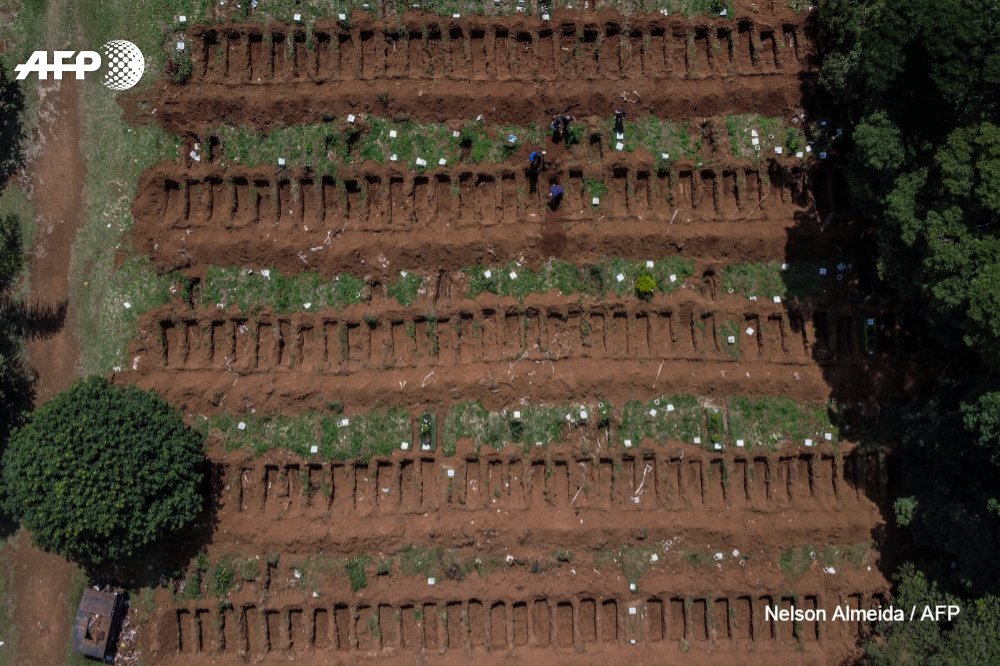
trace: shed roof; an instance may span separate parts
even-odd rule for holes
[[[84,591],[73,628],[73,649],[77,652],[95,658],[103,660],[109,651],[111,641],[117,630],[116,624],[121,621],[121,597],[116,593],[104,592],[88,588]]]

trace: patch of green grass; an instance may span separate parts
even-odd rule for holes
[[[227,557],[216,563],[211,573],[212,588],[215,595],[221,598],[227,597],[230,591],[236,583],[236,569],[231,558]]]
[[[150,262],[134,254],[122,237],[132,226],[131,205],[136,195],[138,175],[153,164],[176,157],[181,143],[178,137],[166,133],[154,124],[132,127],[126,124],[114,96],[101,86],[85,86],[81,88],[84,124],[82,142],[87,170],[85,192],[87,207],[82,226],[75,240],[70,271],[71,296],[77,305],[77,330],[80,347],[80,363],[85,374],[105,372],[113,366],[125,366],[125,349],[134,332],[137,319],[143,311],[166,303],[169,298],[170,280],[156,274]],[[98,11],[79,3],[71,6],[75,15],[73,19],[82,26],[82,43],[97,44],[125,35],[140,47],[147,59],[147,73],[141,86],[148,86],[154,77],[155,63],[162,58],[160,50],[165,22],[174,14],[176,3],[160,0],[139,3],[111,0]],[[114,268],[120,250],[126,259],[121,268]]]
[[[85,374],[103,373],[113,367],[125,367],[127,345],[134,335],[138,319],[142,313],[167,304],[175,291],[181,291],[184,287],[174,282],[171,277],[157,274],[149,260],[143,257],[132,256],[117,270],[113,269],[114,253],[100,243],[96,230],[88,221],[80,231],[74,247],[74,259],[70,270],[72,290],[77,294],[75,299],[78,304],[77,330],[80,349],[80,362]],[[87,272],[81,256],[91,257],[94,261]],[[98,212],[91,208],[87,217]]]
[[[544,446],[562,439],[567,428],[582,422],[581,410],[585,412],[588,420],[595,418],[596,413],[592,406],[558,406],[528,405],[504,412],[490,412],[479,402],[465,402],[457,405],[448,412],[444,427],[444,452],[448,455],[454,454],[459,440],[467,438],[472,440],[477,448],[486,445],[498,450],[511,443],[519,445],[526,450],[540,444]]]
[[[733,155],[759,160],[777,156],[774,147],[782,147],[782,156],[795,156],[797,151],[804,150],[806,143],[802,130],[794,125],[786,125],[782,119],[754,114],[728,116],[725,121]],[[757,138],[757,146],[752,142]]]
[[[388,289],[389,295],[394,298],[403,306],[410,306],[415,300],[420,290],[424,283],[424,279],[418,275],[407,271],[401,271],[397,280],[389,284]]]
[[[678,159],[693,159],[698,155],[690,136],[691,129],[688,123],[672,121],[651,116],[644,116],[635,120],[624,120],[624,152],[632,152],[638,149],[646,150],[653,156],[659,166],[664,167]],[[604,128],[610,138],[610,145],[614,146],[618,140],[614,132],[614,118],[610,117],[604,120]]]
[[[402,574],[408,576],[433,577],[439,580],[444,578],[458,582],[464,579],[472,570],[476,570],[480,576],[484,576],[499,567],[501,561],[498,557],[472,558],[463,561],[456,550],[439,547],[417,546],[405,546],[398,554],[399,568]]]
[[[702,409],[696,397],[689,395],[664,395],[647,402],[633,400],[625,403],[621,419],[621,424],[617,431],[616,442],[621,444],[628,439],[634,447],[639,445],[643,439],[651,439],[659,444],[670,440],[690,443],[703,436],[703,418]]]
[[[626,544],[616,549],[608,549],[597,552],[594,557],[595,568],[605,568],[615,564],[629,583],[638,583],[642,576],[648,569],[651,564],[650,556],[658,551],[655,546],[634,546]]]
[[[299,587],[304,591],[315,590],[321,587],[336,574],[350,563],[349,559],[335,558],[321,554],[309,556],[297,566],[291,566],[294,577],[297,570],[300,577],[297,577]],[[367,563],[361,567],[363,573]]]
[[[779,566],[782,571],[790,581],[795,581],[810,569],[815,561],[816,556],[815,549],[810,546],[802,546],[804,547],[786,549],[781,554],[779,561]]]
[[[210,418],[196,419],[195,426],[203,432],[219,437],[227,450],[248,450],[258,455],[274,449],[285,449],[304,457],[318,457],[322,459],[345,460],[350,459],[369,460],[374,456],[389,456],[404,442],[410,442],[412,436],[411,415],[404,410],[388,409],[347,417],[339,415],[314,413],[295,416],[274,415],[270,416],[224,414]],[[310,452],[314,445],[318,449],[316,455]],[[241,431],[240,422],[245,426]]]
[[[404,575],[414,576],[439,577],[442,572],[441,564],[443,557],[444,549],[440,547],[428,547],[406,546],[398,554],[400,570]]]
[[[731,357],[736,360],[739,360],[741,353],[741,332],[736,322],[732,319],[728,319],[720,325],[719,331],[720,335],[720,343]]]
[[[251,451],[258,456],[270,450],[279,448],[286,449],[303,456],[310,455],[310,447],[317,444],[319,440],[318,416],[314,415],[300,416],[268,416],[223,414],[209,419],[196,421],[196,425],[208,433],[214,433],[219,435],[228,450],[242,449]],[[244,430],[239,428],[240,423],[246,424]]]
[[[32,51],[57,46],[47,40],[46,31],[51,28],[44,23],[48,7],[46,0],[0,0],[0,14],[6,19],[0,26],[0,40],[6,41],[7,47],[6,53],[0,55],[0,66],[5,67],[13,78],[13,69],[16,65],[26,61]],[[34,81],[33,77],[21,83],[28,87],[27,81]]]
[[[206,278],[201,293],[201,304],[206,307],[237,305],[243,312],[254,312],[267,305],[281,313],[332,308],[339,309],[352,304],[362,302],[363,280],[349,274],[338,275],[331,279],[324,278],[317,274],[309,273],[286,276],[275,270],[266,275],[260,271],[236,268],[225,268],[212,266],[208,268]]]
[[[787,297],[805,297],[819,293],[836,282],[836,268],[828,267],[826,276],[820,274],[821,265],[815,262],[799,262],[781,265],[778,261],[764,263],[740,263],[730,265],[723,269],[721,277],[722,288],[729,293],[736,293],[747,297],[756,296],[760,298]]]
[[[366,569],[372,559],[367,556],[355,556],[347,561],[344,566],[345,571],[349,579],[352,590],[356,592],[359,591],[367,586],[367,580]]]
[[[816,444],[825,441],[824,433],[831,433],[832,442],[838,441],[837,431],[828,417],[825,405],[800,404],[786,398],[756,398],[734,397],[723,407],[702,407],[692,395],[664,395],[647,402],[632,400],[624,405],[616,428],[614,410],[610,403],[559,405],[522,405],[503,411],[489,411],[479,402],[457,403],[444,417],[442,452],[454,456],[459,440],[471,439],[476,448],[485,445],[498,450],[511,443],[528,450],[539,443],[544,446],[565,439],[570,429],[594,422],[598,428],[615,431],[611,441],[639,446],[645,438],[661,444],[668,441],[692,442],[699,437],[706,446],[741,439],[747,447],[764,446],[773,449],[783,442],[798,444],[810,437]],[[365,460],[392,455],[404,441],[413,446],[413,416],[400,409],[378,410],[346,417],[332,407],[331,413],[311,413],[295,416],[222,415],[196,419],[193,425],[205,434],[217,437],[228,450],[244,449],[259,455],[274,449],[286,449],[304,457],[339,460]],[[426,436],[433,443],[435,413],[427,412]],[[310,488],[305,492],[321,492],[322,488]],[[314,445],[318,453],[310,453]]]
[[[13,589],[14,585],[13,569],[10,562],[9,547],[9,541],[4,541],[0,546],[0,639],[4,644],[0,651],[0,666],[13,666],[16,662],[18,638],[17,626],[13,615],[15,602]]]
[[[468,277],[468,297],[473,298],[484,292],[505,296],[513,296],[522,300],[528,295],[546,293],[551,290],[557,290],[566,295],[578,294],[596,298],[611,293],[621,296],[635,295],[635,281],[643,274],[650,274],[656,282],[656,290],[663,293],[671,293],[682,285],[694,272],[694,263],[686,258],[675,256],[653,261],[650,268],[647,262],[614,258],[586,267],[552,259],[537,270],[532,270],[511,262],[502,268],[477,266],[464,269]]]
[[[858,569],[862,567],[871,551],[872,544],[867,542],[841,546],[829,545],[820,550],[809,545],[787,549],[780,555],[779,566],[789,580],[794,582],[812,567],[814,563],[819,563],[824,567],[843,568],[849,566]]]
[[[684,552],[683,557],[691,566],[698,568],[715,568],[717,564],[711,553],[700,551],[690,550]]]
[[[598,198],[602,200],[606,197],[607,191],[607,187],[603,180],[595,177],[589,177],[584,180],[584,188],[586,189],[588,199]]]
[[[538,126],[532,122],[526,126],[488,126],[476,121],[468,122],[455,137],[455,130],[442,123],[417,123],[410,121],[396,121],[372,115],[358,117],[356,124],[348,124],[346,118],[334,122],[286,127],[264,132],[241,126],[220,125],[209,129],[207,134],[219,137],[221,148],[220,163],[250,166],[278,164],[278,159],[283,157],[286,166],[309,166],[322,175],[336,175],[343,166],[371,161],[381,164],[391,163],[410,171],[420,172],[438,168],[441,158],[449,165],[506,162],[525,145],[541,145],[544,139]],[[518,141],[512,145],[506,138],[513,133]],[[417,157],[428,163],[423,166],[416,164]]]
[[[402,442],[412,443],[412,415],[398,407],[350,417],[348,425],[342,425],[342,417],[325,416],[320,420],[321,438],[319,446],[319,455],[335,459],[355,459],[368,460],[375,456],[388,456],[401,447]]]
[[[783,443],[802,444],[807,438],[818,444],[825,441],[825,434],[829,433],[833,442],[838,442],[838,430],[830,421],[827,404],[801,404],[785,397],[772,397],[752,398],[737,396],[730,399],[728,405],[728,416],[730,435],[733,439],[742,439],[747,447],[763,447],[773,450]]]

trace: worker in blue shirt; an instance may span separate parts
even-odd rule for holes
[[[549,193],[550,207],[554,210],[558,207],[564,193],[564,189],[562,185],[555,183],[550,187]]]
[[[547,152],[535,150],[530,153],[529,158],[529,167],[530,171],[533,175],[537,175],[544,167],[544,157]]]

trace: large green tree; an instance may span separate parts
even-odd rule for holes
[[[177,412],[155,394],[130,387],[117,387],[99,376],[81,380],[33,413],[25,426],[15,431],[4,456],[3,479],[10,508],[41,547],[89,565],[125,560],[142,547],[180,529],[195,518],[204,504],[202,488],[204,454],[201,436],[186,426]]]

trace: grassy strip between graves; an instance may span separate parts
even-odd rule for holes
[[[446,581],[461,582],[474,573],[482,579],[499,570],[522,570],[538,575],[568,567],[589,567],[596,570],[620,572],[631,590],[636,591],[643,576],[652,568],[671,566],[670,560],[698,567],[706,566],[722,567],[729,554],[722,558],[711,552],[673,550],[661,543],[615,544],[602,543],[577,551],[559,549],[530,558],[522,558],[505,550],[470,554],[464,550],[431,545],[407,544],[394,553],[360,554],[348,557],[329,556],[324,554],[300,555],[285,555],[275,552],[264,554],[229,554],[211,558],[203,551],[196,556],[183,574],[172,582],[174,596],[179,600],[216,598],[224,605],[229,594],[257,584],[266,577],[285,590],[297,590],[318,596],[338,586],[347,584],[356,592],[366,588],[373,579],[419,578],[432,585]],[[822,554],[823,561],[841,562],[845,552],[853,563],[866,544],[843,547],[829,546]],[[301,490],[309,500],[329,494],[332,489],[305,485]],[[732,555],[734,564],[750,559],[750,555]],[[419,608],[413,611],[420,620]]]
[[[802,262],[790,263],[769,262],[765,263],[742,263],[729,265],[723,269],[721,276],[721,286],[724,291],[748,297],[756,296],[761,298],[770,299],[776,296],[801,298],[820,293],[827,290],[851,284],[855,270],[853,265],[842,262],[834,263]]]
[[[779,561],[779,566],[789,581],[795,581],[816,565],[830,574],[835,574],[838,570],[849,566],[855,569],[859,569],[864,566],[872,551],[872,542],[862,542],[843,546],[827,545],[819,549],[810,545],[787,549],[782,552]]]
[[[442,16],[469,15],[511,16],[521,14],[529,16],[542,15],[556,9],[583,9],[582,3],[576,0],[386,0],[379,2],[371,0],[265,0],[254,6],[248,1],[223,3],[212,0],[176,0],[174,8],[175,13],[186,15],[188,22],[207,21],[216,22],[235,21],[249,21],[265,24],[293,22],[298,14],[298,22],[311,32],[314,22],[338,19],[342,12],[345,16],[344,24],[349,26],[354,11],[370,15],[374,19],[400,18],[405,12],[418,11]],[[626,16],[661,11],[688,16],[703,14],[735,18],[735,10],[732,0],[600,0],[592,1],[594,8],[616,10]]]
[[[320,174],[335,175],[341,167],[368,162],[397,165],[408,170],[421,172],[455,164],[497,164],[507,162],[523,148],[545,147],[550,130],[534,122],[524,125],[488,125],[483,121],[471,120],[462,125],[392,120],[360,113],[352,122],[346,117],[315,124],[307,124],[262,131],[240,126],[221,125],[208,130],[201,144],[206,145],[209,136],[220,141],[216,161],[223,166],[234,164],[249,166],[269,165],[308,166]],[[678,159],[701,159],[703,141],[724,142],[727,137],[716,131],[704,137],[702,130],[692,124],[649,116],[624,121],[622,139],[616,131],[614,118],[608,116],[592,127],[582,118],[570,125],[569,149],[574,159],[590,161],[593,156],[592,144],[600,143],[607,152],[644,150],[653,156],[657,168],[665,168]],[[783,136],[785,154],[792,155],[804,149],[805,141],[800,130],[781,119],[758,116],[730,116],[726,121],[733,155],[760,159],[771,155],[778,140],[767,139],[776,131]],[[740,127],[763,126],[761,150],[753,149],[749,130]],[[712,145],[722,156],[727,152],[724,146]],[[385,92],[388,105],[390,92]]]
[[[712,450],[723,450],[727,448],[776,450],[785,444],[810,446],[823,442],[839,443],[840,432],[831,420],[830,404],[801,404],[785,398],[758,398],[734,397],[721,406],[705,405],[692,395],[664,396],[648,401],[629,401],[618,410],[604,400],[590,405],[529,405],[505,411],[489,411],[479,402],[460,403],[442,415],[427,413],[417,417],[399,408],[345,416],[339,403],[330,404],[330,413],[314,413],[297,416],[228,415],[197,418],[195,424],[202,432],[216,436],[228,450],[243,449],[259,454],[274,449],[286,449],[303,456],[337,460],[360,459],[390,455],[398,449],[442,450],[445,455],[454,455],[460,440],[471,440],[477,449],[484,446],[498,450],[512,444],[527,450],[569,440],[586,448],[597,445],[628,448],[650,443],[687,442]]]
[[[610,293],[620,296],[635,294],[650,296],[655,292],[671,293],[694,274],[694,262],[685,258],[675,256],[655,260],[641,261],[613,258],[586,267],[559,260],[550,260],[538,270],[527,269],[512,261],[502,268],[472,267],[464,269],[469,277],[469,296],[473,297],[485,292],[524,299],[527,295],[557,290],[566,295],[578,294],[594,297],[602,297]],[[646,275],[654,281],[644,284],[639,279]]]
[[[563,294],[601,298],[608,294],[650,296],[655,292],[672,293],[694,274],[694,263],[681,257],[668,257],[654,261],[634,261],[616,258],[585,267],[556,260],[548,262],[535,271],[511,262],[504,268],[471,267],[464,270],[469,277],[468,297],[473,298],[484,292],[522,299],[531,294],[543,294],[555,289]],[[337,309],[369,300],[364,279],[348,273],[328,278],[313,273],[285,275],[276,270],[212,267],[208,268],[199,293],[198,305],[205,307],[236,305],[246,313],[269,307],[280,313]],[[386,286],[387,294],[403,306],[411,306],[420,295],[425,295],[428,278],[403,269]],[[154,301],[158,302],[171,294],[183,296],[188,285],[181,275],[173,275],[161,279]],[[642,276],[653,280],[643,286]]]
[[[631,591],[636,592],[644,575],[652,569],[676,566],[680,561],[699,569],[721,569],[728,566],[741,566],[756,556],[737,550],[693,549],[683,550],[672,548],[673,543],[640,543],[618,544],[602,543],[576,551],[560,549],[528,559],[505,550],[471,554],[465,550],[431,545],[406,544],[394,553],[364,554],[342,557],[321,554],[299,555],[237,553],[211,558],[203,551],[196,556],[181,577],[173,581],[173,593],[178,600],[217,598],[225,606],[229,594],[256,585],[266,577],[283,590],[297,590],[318,596],[340,585],[348,585],[356,592],[366,588],[373,579],[422,579],[430,586],[446,581],[459,582],[474,574],[483,579],[500,570],[522,570],[538,575],[568,567],[587,567],[602,571],[618,571]],[[873,547],[871,541],[852,544],[830,544],[818,549],[808,545],[787,549],[780,555],[779,566],[789,581],[794,582],[812,568],[819,567],[831,574],[848,567],[859,570],[869,562]],[[308,499],[330,494],[330,488],[305,486],[301,489]],[[412,611],[419,622],[421,611],[419,607]]]
[[[726,117],[726,126],[733,156],[761,159],[775,154],[794,156],[800,152],[804,154],[808,144],[801,128],[795,125],[786,124],[782,119],[752,114],[748,115],[734,115]]]
[[[353,124],[346,119],[335,122],[301,125],[263,132],[243,127],[219,126],[208,131],[208,135],[218,138],[220,147],[219,164],[266,165],[278,165],[282,159],[287,166],[309,166],[321,174],[336,174],[339,167],[370,161],[381,164],[393,163],[418,172],[458,163],[472,164],[505,162],[524,146],[541,146],[546,135],[535,122],[525,126],[487,126],[481,121],[470,121],[458,129],[439,123],[420,124],[410,121],[396,121],[362,114]]]

